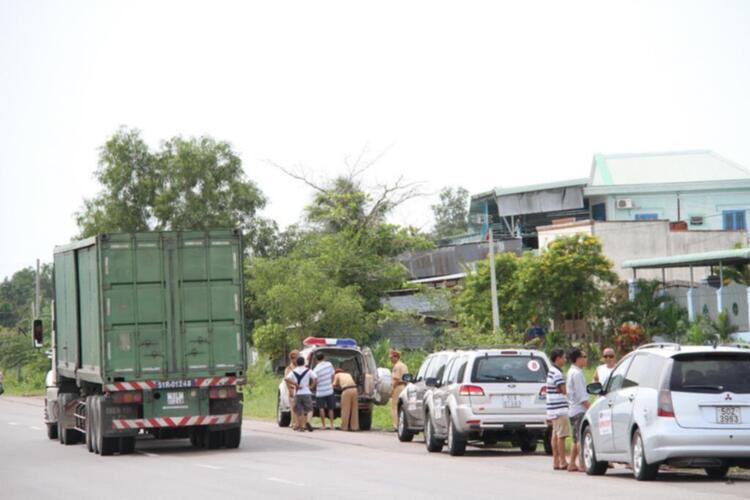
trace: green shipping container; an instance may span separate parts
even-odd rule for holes
[[[186,380],[207,377],[244,377],[246,361],[243,308],[242,240],[240,231],[218,230],[214,231],[155,232],[128,234],[105,234],[56,248],[54,256],[56,359],[58,373],[65,377],[94,384],[149,380]]]

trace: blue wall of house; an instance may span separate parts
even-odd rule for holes
[[[646,218],[667,219],[673,221],[681,220],[690,222],[691,217],[703,217],[703,224],[689,224],[690,229],[700,230],[747,229],[750,225],[750,190],[723,190],[708,192],[691,192],[639,193],[598,196],[591,196],[589,200],[592,207],[599,203],[606,204],[606,220],[636,220]],[[633,209],[617,209],[616,200],[624,198],[632,200]]]

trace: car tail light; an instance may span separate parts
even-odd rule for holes
[[[462,385],[459,389],[459,396],[484,396],[485,394],[482,388],[478,386],[472,385]]]
[[[467,419],[466,424],[471,425],[478,425],[482,422],[481,421],[477,419],[478,420],[468,420]]]
[[[112,396],[112,401],[117,404],[123,404],[140,403],[143,401],[143,397],[142,392],[138,391],[126,391],[124,392],[115,392]]]
[[[209,399],[221,399],[232,398],[237,396],[237,392],[235,386],[230,386],[226,387],[214,387],[209,390]]]
[[[547,391],[547,389],[546,385],[541,387],[539,392],[538,397],[540,399],[546,399]]]
[[[662,389],[659,393],[658,406],[657,415],[660,417],[675,417],[674,409],[670,390]]]

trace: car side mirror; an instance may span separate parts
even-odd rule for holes
[[[431,387],[437,387],[438,385],[438,379],[435,377],[429,377],[425,378],[425,385]]]
[[[408,373],[402,376],[402,381],[406,383],[410,383],[414,380],[412,375]]]
[[[605,392],[603,387],[601,383],[597,382],[589,383],[586,387],[587,393],[593,395],[601,395]]]

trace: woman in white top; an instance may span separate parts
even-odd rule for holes
[[[605,385],[616,364],[616,359],[614,349],[607,347],[603,352],[604,364],[598,366],[595,372],[593,379],[594,382],[598,382]]]

